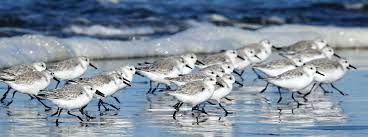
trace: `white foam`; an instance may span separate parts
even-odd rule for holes
[[[109,26],[96,25],[88,26],[84,26],[72,25],[68,27],[63,29],[64,32],[79,34],[87,35],[92,36],[111,36],[138,35],[151,34],[155,32],[151,27],[144,27],[126,28],[117,28]]]
[[[234,27],[218,27],[208,24],[198,24],[194,27],[171,36],[149,40],[120,41],[116,40],[101,40],[93,38],[83,37],[61,38],[38,35],[27,35],[8,38],[0,38],[0,66],[8,66],[16,64],[38,61],[51,61],[65,58],[73,56],[78,56],[82,55],[94,58],[117,58],[140,57],[170,55],[175,55],[189,52],[198,53],[206,53],[218,51],[222,49],[232,49],[244,46],[245,44],[257,42],[263,39],[269,39],[279,45],[286,45],[304,39],[312,39],[318,37],[326,37],[329,42],[334,46],[339,47],[364,47],[368,45],[368,39],[364,36],[368,36],[368,29],[364,28],[349,28],[327,27],[306,26],[296,25],[284,25],[265,28],[255,31],[242,30]]]

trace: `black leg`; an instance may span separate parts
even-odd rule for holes
[[[7,96],[7,95],[11,89],[10,85],[9,87],[8,85],[7,91],[4,93],[2,98],[0,99],[1,103],[5,103],[3,101]]]
[[[111,97],[113,97],[114,98],[116,102],[121,103],[119,99],[116,97],[111,95]]]
[[[259,92],[262,93],[266,91],[268,86],[269,86],[269,83],[267,83],[264,89],[263,89]]]
[[[149,85],[150,87],[146,94],[149,94],[151,92],[152,88],[153,81],[151,80],[150,79]]]
[[[252,71],[256,74],[258,79],[261,79],[262,78],[260,74],[253,68],[252,67]]]
[[[104,107],[105,111],[109,111],[109,107],[108,109],[104,104],[104,103],[100,98],[99,103],[99,112],[100,110],[100,106],[102,105]]]
[[[100,111],[101,104],[101,100],[99,100],[98,103],[98,111]]]
[[[294,96],[294,92],[292,92],[292,99],[296,102],[297,102],[298,107],[301,105],[303,104],[299,103],[300,102],[296,100]]]
[[[59,121],[58,121],[61,113],[63,109],[60,109],[57,116],[56,122],[56,126],[60,125],[59,124]]]
[[[176,120],[176,114],[179,110],[180,108],[183,104],[183,102],[180,102],[175,109],[176,109],[173,114],[173,119]]]
[[[60,109],[59,107],[58,107],[56,112],[51,115],[52,116],[54,116],[58,114]]]
[[[68,111],[67,113],[67,114],[78,118],[82,123],[83,121],[84,120],[80,117],[69,112],[71,111]]]
[[[84,106],[85,107],[80,108],[80,111],[82,115],[84,115],[89,119],[93,119],[96,118],[89,115],[88,114],[88,113],[83,110],[87,107],[88,104]]]
[[[179,105],[180,104],[182,103],[180,101],[176,103],[173,107],[174,107],[176,110]]]
[[[311,93],[317,83],[314,83],[312,87],[309,92],[303,95],[303,98],[306,103],[308,100],[306,97]]]
[[[334,93],[331,91],[329,91],[325,89],[322,85],[322,83],[320,83],[319,86],[324,92],[325,93]]]
[[[105,104],[110,106],[111,107],[112,107],[117,110],[119,110],[121,109],[117,107],[109,103],[108,103],[101,101],[102,105]]]
[[[11,100],[6,106],[10,106],[8,105],[12,104],[14,97],[14,96],[17,91],[14,91],[12,95]]]
[[[282,98],[281,92],[281,88],[279,87],[278,86],[279,99],[277,102],[277,103],[281,102]]]
[[[59,80],[54,77],[53,79],[58,83],[56,85],[55,88],[56,89],[60,83],[60,80]]]
[[[154,94],[154,92],[158,89],[161,84],[162,83],[158,83],[155,88],[150,92],[153,94]]]
[[[219,103],[219,106],[223,109],[225,113],[225,117],[229,115],[227,114],[232,114],[232,112],[228,112],[222,105],[223,104]]]
[[[341,95],[346,96],[344,95],[349,95],[340,90],[331,83],[331,85],[330,83],[331,87],[338,91]]]
[[[41,101],[39,97],[34,97],[45,107],[45,111],[47,111],[51,110],[51,107],[50,107],[46,105]]]
[[[196,122],[198,126],[199,124],[199,116],[196,116]]]
[[[243,69],[241,73],[240,73],[234,70],[234,72],[233,70],[234,74],[238,75],[242,82],[244,81],[244,77],[243,79],[242,75],[244,72],[244,71]]]
[[[224,97],[225,99],[229,101],[233,101],[235,99],[231,99],[227,97]]]

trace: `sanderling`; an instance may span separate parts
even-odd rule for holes
[[[90,119],[94,118],[85,113],[84,109],[93,98],[94,94],[99,94],[97,95],[105,96],[101,92],[93,88],[93,86],[87,84],[83,84],[79,83],[81,84],[70,84],[65,86],[65,87],[57,89],[47,90],[39,92],[38,97],[50,100],[53,103],[58,106],[58,110],[53,114],[51,116],[57,115],[59,119],[59,117],[63,109],[67,109],[69,115],[76,117],[81,121],[83,121],[84,120],[80,117],[69,112],[74,109],[79,109],[80,112],[88,118]],[[56,125],[58,125],[58,118],[56,121]]]
[[[186,54],[179,56],[182,57],[185,61],[188,66],[183,67],[181,71],[181,74],[187,74],[191,73],[194,68],[195,68],[195,64],[197,61],[197,56],[194,54]]]
[[[224,63],[212,65],[206,67],[199,70],[197,71],[199,72],[211,70],[212,71],[218,72],[218,75],[221,76],[225,74],[229,74],[233,72],[234,70],[234,68],[233,63],[228,62],[224,62]]]
[[[243,48],[247,49],[251,49],[254,50],[255,54],[254,52],[255,56],[254,57],[250,57],[250,56],[247,58],[251,59],[252,62],[253,63],[257,63],[262,62],[268,58],[272,53],[272,48],[276,47],[268,40],[262,40],[258,43],[253,43],[248,45]],[[256,59],[252,59],[252,58],[256,57]]]
[[[262,64],[258,64],[253,66],[254,69],[258,70],[267,75],[267,77],[274,77],[283,73],[289,70],[295,69],[297,67],[304,65],[304,61],[302,61],[302,59],[297,58],[293,58],[291,59],[284,59],[274,60],[270,62]]]
[[[12,80],[4,80],[5,83],[9,85],[9,87],[10,87],[15,90],[12,95],[11,100],[7,105],[8,106],[13,102],[14,94],[18,92],[23,93],[29,95],[32,100],[34,96],[42,105],[44,105],[47,109],[51,108],[47,106],[36,96],[40,90],[47,88],[50,82],[53,77],[53,73],[50,72],[46,70],[45,70],[41,72],[37,71],[32,71],[21,74],[17,76]],[[1,100],[5,99],[6,97],[6,93]],[[10,90],[9,88],[7,92],[11,91]]]
[[[28,64],[24,64],[13,66],[9,68],[1,70],[0,71],[0,78],[5,79],[12,79],[16,76],[27,72],[34,71],[42,71],[46,69],[46,64],[43,62],[35,62],[37,63]]]
[[[79,77],[84,74],[84,73],[87,69],[88,66],[92,66],[93,68],[97,69],[97,67],[93,65],[87,57],[75,57],[77,58],[73,58],[57,62],[50,64],[47,65],[47,69],[52,72],[54,73],[54,80],[58,81],[57,82],[56,87],[57,88],[60,82],[60,80],[71,80]]]
[[[333,48],[329,47],[324,47],[321,51],[315,50],[311,50],[305,51],[291,55],[281,54],[280,55],[290,59],[293,58],[301,58],[304,62],[308,62],[314,60],[323,58],[327,58],[331,59],[334,56],[341,58],[340,56],[335,53],[334,52]]]
[[[320,76],[316,75],[315,80],[318,83],[322,90],[326,93],[330,92],[328,91],[322,87],[322,84],[329,84],[335,89],[342,95],[347,95],[347,94],[338,89],[337,89],[335,85],[333,85],[334,82],[340,79],[344,76],[347,71],[347,70],[351,68],[355,69],[357,68],[353,66],[345,59],[340,59],[336,60],[326,59],[317,59],[319,60],[314,60],[307,63],[307,64],[311,64],[316,66],[318,71],[324,74],[324,76]],[[314,87],[316,83],[312,86]]]
[[[167,77],[177,77],[183,71],[181,71],[183,67],[188,67],[188,66],[183,58],[180,58],[176,59],[169,59],[171,60],[165,59],[165,61],[157,61],[150,65],[148,66],[135,68],[137,69],[136,74],[146,77],[149,79],[150,79],[150,88],[147,93],[152,93],[158,88],[160,84],[164,84],[168,85],[171,83],[167,80],[164,79]],[[158,83],[155,88],[152,88],[153,81],[154,82],[158,82]]]
[[[123,79],[122,75],[118,73],[110,73],[112,74],[100,75],[93,76],[91,77],[76,81],[76,83],[83,83],[91,85],[93,88],[101,92],[105,96],[101,97],[100,94],[95,94],[95,96],[98,100],[99,98],[98,107],[99,112],[100,110],[101,105],[106,109],[104,110],[108,110],[108,109],[105,105],[105,104],[110,106],[117,110],[119,110],[119,108],[111,104],[107,103],[102,100],[103,98],[111,96],[114,98],[115,98],[117,102],[121,102],[115,97],[113,97],[112,95],[120,89],[120,85],[123,83],[130,85],[130,83],[129,83]]]
[[[192,106],[194,108],[191,110],[197,110],[198,106],[197,105],[206,101],[211,98],[214,92],[216,83],[217,85],[224,86],[219,83],[216,82],[216,78],[212,77],[208,77],[201,81],[191,82],[177,88],[176,90],[172,91],[164,91],[169,95],[173,96],[179,100],[177,104],[175,106],[176,111],[173,114],[173,119],[176,119],[176,114],[179,110],[183,103],[186,103]],[[197,125],[198,123],[198,116],[197,119]]]
[[[226,96],[230,94],[233,88],[233,83],[235,83],[236,82],[234,76],[230,74],[226,74],[221,77],[217,77],[217,82],[224,86],[223,87],[218,85],[215,86],[215,90],[213,94],[210,99],[213,100],[217,101],[217,102],[219,105],[224,111],[226,116],[231,113],[226,110],[221,103],[221,99],[226,97]],[[242,84],[237,82],[239,85],[243,86]]]
[[[327,41],[319,38],[318,39],[310,40],[305,40],[299,41],[290,45],[286,47],[282,47],[276,48],[278,50],[284,53],[285,54],[293,54],[306,51],[309,50],[317,50],[319,51],[325,47],[328,46]]]
[[[197,60],[200,60],[197,62],[200,62],[205,65],[198,64],[196,65],[200,68],[204,68],[212,65],[221,64],[225,62],[229,62],[235,64],[235,60],[237,57],[243,60],[246,60],[243,57],[239,56],[235,50],[227,50],[225,51],[205,56]]]
[[[261,92],[261,93],[265,91],[270,83],[278,87],[278,91],[280,96],[279,100],[276,102],[279,103],[282,99],[281,93],[280,89],[282,88],[292,92],[292,99],[300,105],[300,104],[294,97],[294,92],[298,92],[306,87],[311,84],[316,76],[316,74],[321,75],[325,75],[317,71],[317,70],[315,66],[310,64],[287,71],[275,77],[271,77],[265,78],[264,79],[268,82],[266,86]]]
[[[202,80],[207,77],[212,76],[218,76],[222,75],[222,73],[217,71],[211,70],[207,69],[209,70],[203,70],[196,73],[180,75],[178,77],[174,77],[166,78],[165,79],[173,83],[177,86],[181,86],[189,82],[198,81]]]

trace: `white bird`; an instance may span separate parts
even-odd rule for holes
[[[213,100],[217,101],[217,102],[219,105],[224,111],[226,116],[231,113],[227,111],[221,103],[221,99],[226,97],[226,96],[230,94],[233,88],[233,83],[235,83],[236,82],[234,76],[230,74],[226,74],[221,77],[217,77],[217,82],[224,86],[215,85],[215,90],[213,94],[210,99]],[[238,84],[242,86],[242,84],[240,83],[236,83]]]
[[[314,60],[307,63],[307,64],[311,64],[315,66],[316,66],[318,71],[324,74],[324,76],[318,76],[318,74],[315,78],[315,81],[318,82],[314,84],[312,88],[318,83],[322,90],[326,93],[330,92],[328,91],[322,87],[322,84],[329,84],[335,89],[342,95],[347,95],[347,94],[337,88],[333,83],[339,80],[346,74],[347,70],[351,68],[356,69],[356,67],[355,67],[349,63],[346,59],[317,59],[319,60]]]
[[[84,113],[84,109],[93,98],[94,94],[98,94],[102,96],[105,96],[101,92],[95,89],[91,85],[87,84],[69,84],[62,88],[42,91],[37,95],[39,97],[50,100],[52,103],[58,106],[58,108],[57,112],[51,115],[52,116],[56,115],[59,117],[63,109],[66,109],[68,114],[72,116],[76,117],[81,121],[83,122],[83,119],[80,117],[69,112],[74,109],[79,109],[79,111],[89,119],[90,119],[94,118],[90,116],[85,112]],[[58,126],[58,119],[57,118],[56,123]]]
[[[92,66],[93,68],[97,69],[97,67],[93,65],[87,57],[77,57],[73,58],[56,62],[51,64],[48,64],[47,69],[52,72],[54,73],[54,80],[58,81],[57,82],[56,87],[57,88],[60,82],[60,80],[71,80],[79,77],[84,74],[88,67],[88,66]]]
[[[284,54],[293,54],[310,50],[317,50],[319,51],[325,47],[328,46],[327,41],[323,39],[317,38],[318,39],[310,40],[305,40],[299,41],[288,46],[285,47],[281,47],[275,48],[280,51]]]
[[[241,58],[239,59],[246,60],[243,57],[239,56],[235,50],[228,50],[218,53],[208,55],[203,57],[197,60],[199,61],[196,61],[201,63],[202,64],[197,64],[197,68],[198,67],[201,69],[212,65],[221,64],[225,62],[229,62],[233,64],[233,67],[236,62],[235,58]]]
[[[272,61],[267,63],[254,65],[253,68],[260,71],[265,74],[268,76],[266,77],[274,77],[279,75],[289,70],[295,69],[297,67],[304,65],[304,61],[301,61],[303,60],[298,58],[286,59],[285,58],[283,59],[274,60]]]
[[[184,103],[191,105],[194,108],[191,110],[197,110],[198,106],[197,105],[206,101],[211,98],[213,94],[215,89],[215,85],[218,84],[222,86],[220,83],[216,83],[216,78],[212,77],[208,77],[201,81],[191,82],[177,88],[176,90],[166,91],[165,92],[170,95],[173,96],[179,100],[177,104],[175,105],[174,106],[176,110],[173,114],[173,119],[176,119],[176,114]],[[197,125],[198,123],[198,116],[197,118]]]
[[[50,107],[47,106],[36,96],[40,90],[47,88],[50,82],[53,77],[53,73],[50,72],[46,70],[45,70],[41,72],[37,71],[30,71],[19,75],[15,77],[11,80],[5,80],[3,81],[11,87],[11,88],[15,90],[12,95],[11,100],[7,105],[8,106],[13,102],[14,94],[18,92],[23,93],[29,95],[32,100],[34,96],[42,105],[46,107],[46,110],[49,110]],[[7,95],[3,96],[6,97],[6,96]]]
[[[265,78],[263,79],[268,82],[266,86],[260,93],[264,92],[269,84],[270,83],[278,87],[278,89],[280,97],[278,101],[278,104],[282,99],[280,88],[286,89],[291,92],[292,92],[292,99],[299,104],[300,104],[294,97],[294,92],[298,92],[306,87],[311,84],[316,76],[316,74],[321,75],[325,75],[317,71],[316,67],[313,65],[304,65],[306,66],[298,67],[298,68],[287,71],[275,77],[271,77]]]

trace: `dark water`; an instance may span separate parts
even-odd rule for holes
[[[200,118],[201,123],[197,126],[188,106],[184,106],[182,110],[177,116],[177,120],[173,120],[171,116],[173,111],[172,107],[176,102],[175,98],[159,93],[152,95],[145,95],[148,87],[145,79],[135,75],[133,86],[115,94],[123,102],[119,105],[110,98],[109,102],[121,107],[119,111],[98,112],[95,99],[86,109],[89,114],[98,117],[88,123],[81,124],[78,120],[63,113],[60,118],[61,123],[58,128],[55,124],[55,117],[49,117],[57,109],[47,112],[35,101],[30,101],[28,96],[18,94],[15,98],[15,102],[9,107],[0,106],[0,136],[46,136],[50,135],[57,136],[139,136],[252,136],[365,136],[368,132],[368,105],[368,101],[366,89],[368,82],[368,64],[366,60],[368,51],[338,51],[340,55],[347,56],[358,69],[350,72],[341,80],[336,85],[350,95],[342,96],[336,92],[324,95],[320,89],[310,95],[308,104],[298,108],[291,98],[291,93],[283,92],[283,100],[280,104],[276,104],[278,97],[276,89],[270,89],[262,94],[258,93],[264,84],[261,80],[252,84],[252,79],[256,77],[249,70],[245,75],[247,79],[246,86],[242,88],[235,88],[229,98],[236,99],[232,101],[225,101],[226,108],[235,113],[223,118],[223,111],[217,106],[205,105],[209,115],[202,114]],[[133,64],[141,60],[121,60],[99,61],[94,62],[100,67],[100,71],[112,69],[124,64]],[[91,69],[85,76],[97,74],[97,71]],[[74,114],[79,114],[75,110]]]
[[[244,23],[264,25],[277,24],[298,24],[321,25],[352,26],[367,26],[368,16],[368,2],[365,0],[238,0],[205,0],[201,1],[193,0],[91,0],[65,0],[61,1],[39,0],[0,0],[0,36],[11,36],[29,33],[43,34],[64,37],[86,35],[67,31],[70,26],[76,25],[80,27],[86,27],[95,25],[99,25],[123,30],[135,28],[146,27],[151,28],[148,32],[143,30],[143,32],[116,36],[94,35],[93,37],[104,39],[119,39],[123,40],[135,38],[154,37],[174,33],[185,29],[189,26],[187,21],[199,21],[210,22],[220,25],[233,25],[239,23]],[[227,18],[226,20],[219,20],[214,18],[214,16],[221,16]]]

